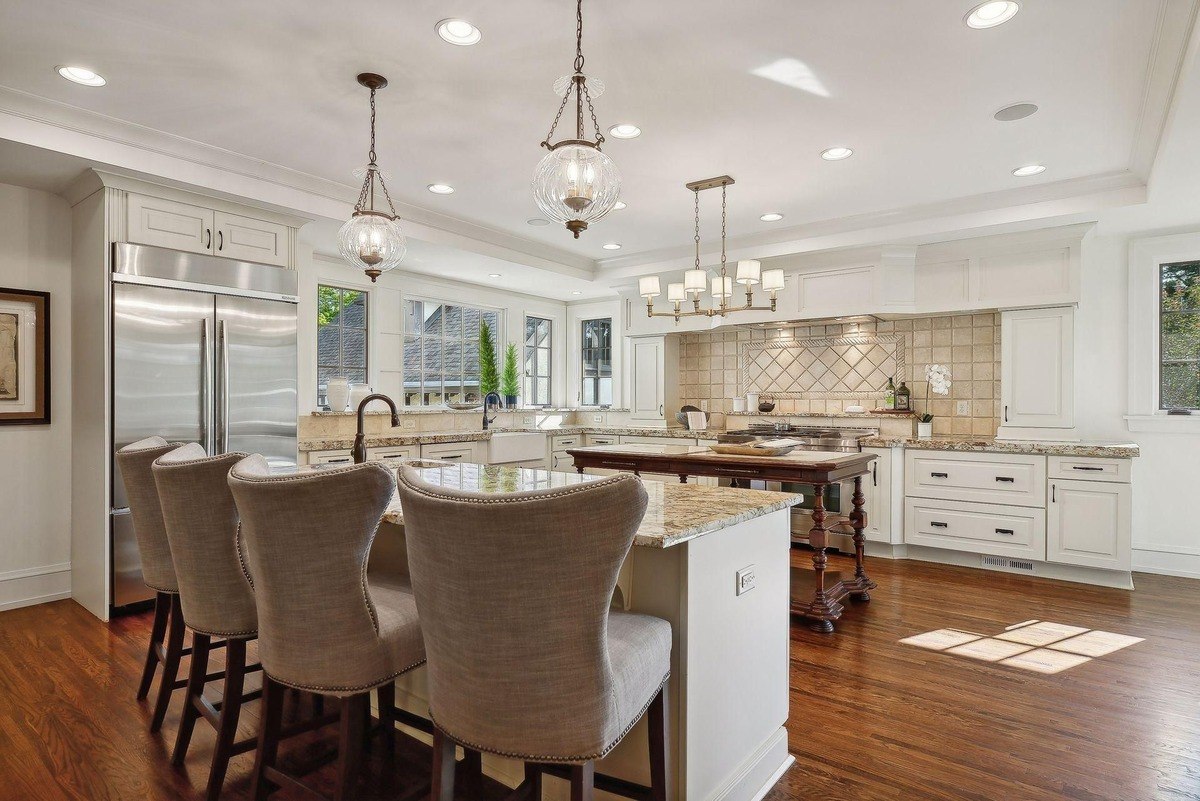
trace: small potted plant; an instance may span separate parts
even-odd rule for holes
[[[928,411],[930,392],[937,395],[948,395],[951,387],[951,375],[948,366],[936,364],[931,364],[926,366],[925,375],[927,384],[926,401],[926,411],[919,419],[918,426],[918,438],[931,438],[933,415]]]
[[[501,391],[505,398],[506,407],[513,408],[517,407],[520,384],[518,369],[518,355],[516,343],[509,343],[506,349],[503,372],[501,380]]]

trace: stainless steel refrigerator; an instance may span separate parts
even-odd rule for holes
[[[115,609],[154,597],[142,581],[140,559],[115,451],[142,438],[159,435],[173,442],[198,442],[211,454],[239,451],[264,454],[273,465],[295,465],[297,456],[297,275],[293,270],[141,245],[118,243],[114,247],[112,282],[112,399],[111,576],[112,604]]]

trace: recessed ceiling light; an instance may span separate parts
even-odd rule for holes
[[[432,192],[432,193],[445,195],[452,194],[455,190],[450,186],[445,184],[435,183],[427,186],[428,191]]]
[[[609,130],[610,135],[619,139],[630,139],[638,137],[641,133],[641,129],[637,126],[630,123],[623,123],[612,126]]]
[[[1038,111],[1038,105],[1026,102],[1022,102],[1009,105],[1002,108],[995,112],[994,119],[1005,122],[1015,121],[1029,117]]]
[[[582,295],[582,292],[578,290],[574,290],[570,293],[573,295]]]
[[[83,67],[64,65],[60,65],[55,68],[59,75],[64,78],[75,83],[92,87],[100,87],[106,85],[106,80],[96,72]]]
[[[774,222],[783,219],[784,215],[782,213],[772,212],[761,215],[759,219],[765,222]]]
[[[1013,170],[1012,174],[1017,177],[1029,177],[1040,174],[1046,170],[1045,165],[1035,164],[1022,166]]]
[[[602,245],[603,249],[610,250],[617,250],[622,248],[621,244],[613,242]]]
[[[470,23],[461,19],[444,19],[437,24],[436,29],[439,37],[448,43],[461,46],[467,46],[477,44],[481,39],[481,31]]]
[[[821,153],[821,157],[826,160],[832,161],[843,160],[853,155],[853,150],[847,147],[841,146],[837,146],[826,149]]]
[[[489,278],[496,279],[500,278],[503,276],[501,274],[493,273],[488,275]]]
[[[974,7],[965,17],[965,21],[968,26],[975,29],[984,29],[998,26],[1012,19],[1019,10],[1020,6],[1016,0],[990,0]]]
[[[540,218],[533,218],[527,220],[527,224],[534,226],[545,226],[550,224],[550,221]]]
[[[622,201],[617,201],[614,205],[614,210],[622,210],[627,208],[627,204]]]

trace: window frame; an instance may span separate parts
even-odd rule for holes
[[[496,318],[493,335],[497,351],[498,373],[502,373],[503,359],[507,341],[505,326],[506,309],[500,307],[468,302],[457,302],[436,297],[420,295],[404,295],[401,300],[400,365],[400,382],[401,390],[398,406],[411,409],[435,409],[445,406],[445,373],[443,361],[442,384],[442,401],[434,405],[424,402],[427,395],[425,380],[426,371],[424,365],[426,337],[433,337],[423,332],[415,337],[420,344],[420,362],[421,387],[419,391],[420,403],[409,403],[410,390],[406,384],[408,369],[406,351],[409,340],[412,335],[408,328],[408,303],[413,302],[442,307],[455,307],[461,309],[469,309],[484,313],[494,314]],[[447,340],[443,331],[437,338],[443,343]],[[460,339],[464,346],[468,340]],[[459,373],[464,378],[466,373]]]
[[[1157,403],[1158,409],[1165,412],[1171,409],[1182,409],[1195,413],[1200,411],[1200,401],[1188,406],[1168,406],[1164,404],[1163,395],[1164,369],[1169,363],[1178,364],[1192,364],[1195,370],[1200,371],[1200,352],[1192,359],[1168,359],[1166,355],[1166,315],[1183,315],[1187,314],[1200,317],[1200,308],[1193,309],[1169,310],[1165,308],[1162,287],[1163,275],[1169,268],[1192,267],[1200,274],[1200,258],[1181,262],[1164,262],[1159,264],[1158,310],[1157,325],[1159,341],[1158,362],[1156,366],[1157,376]]]
[[[523,394],[522,403],[523,407],[540,408],[553,408],[553,380],[554,376],[553,355],[554,319],[550,317],[526,313],[523,319],[521,347],[522,360],[521,364],[522,376],[521,385]],[[547,327],[546,345],[528,345],[528,326],[531,319],[546,323]],[[527,368],[531,348],[535,352],[533,364],[537,365],[536,350],[546,350],[547,372],[545,376],[530,375]],[[537,394],[535,385],[545,382],[547,403],[536,403]]]
[[[344,334],[345,330],[360,331],[358,327],[347,328],[341,318],[345,308],[345,293],[356,293],[362,297],[364,305],[363,342],[364,362],[362,368],[355,366],[354,370],[362,370],[365,382],[370,384],[371,354],[371,297],[368,289],[318,281],[316,293],[316,313],[314,317],[316,337],[316,346],[314,355],[316,400],[317,409],[325,409],[328,405],[328,397],[321,394],[320,376],[323,369],[337,369],[345,373],[347,369],[345,362]],[[339,302],[338,327],[341,332],[339,336],[339,364],[333,365],[321,362],[320,334],[323,329],[319,321],[320,297],[322,289],[331,289],[339,291]]]
[[[587,369],[589,362],[586,357],[589,351],[608,351],[610,392],[615,393],[614,343],[615,329],[612,315],[580,318],[579,325],[580,344],[578,353],[580,374],[579,375],[580,406],[586,408],[597,408],[612,407],[612,400],[607,404],[601,403],[600,382],[604,377],[600,375],[601,359],[595,360],[596,376],[587,376]],[[585,331],[588,323],[607,322],[609,337],[607,348],[602,347],[594,348],[589,347]],[[588,382],[594,382],[594,403],[586,402]]]

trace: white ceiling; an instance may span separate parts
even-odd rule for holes
[[[1179,57],[1178,10],[1193,0],[1025,0],[1015,20],[992,30],[969,30],[961,20],[976,0],[796,2],[792,0],[604,0],[585,3],[585,70],[607,82],[596,108],[602,125],[633,121],[644,130],[642,137],[605,146],[624,174],[625,211],[615,212],[575,241],[560,227],[533,228],[524,221],[537,215],[528,185],[557,102],[549,85],[571,68],[574,6],[569,0],[360,2],[350,5],[309,0],[222,1],[198,5],[145,0],[0,0],[0,83],[14,89],[349,185],[365,157],[366,93],[353,79],[362,70],[382,72],[392,83],[379,97],[380,159],[397,200],[614,265],[691,243],[690,180],[728,173],[738,180],[729,195],[731,236],[770,236],[804,223],[883,213],[1067,180],[1145,170],[1137,154],[1156,144],[1165,100],[1154,96],[1154,59]],[[435,22],[453,14],[480,26],[484,40],[474,48],[446,45],[434,33]],[[812,71],[809,89],[780,85],[752,72],[781,59],[795,59]],[[67,83],[52,70],[57,63],[85,64],[106,76],[109,86],[96,90]],[[1023,121],[999,124],[991,116],[999,107],[1018,101],[1039,103],[1041,112]],[[856,149],[847,161],[826,163],[817,154],[835,143]],[[1041,177],[1016,179],[1011,169],[1034,161],[1050,167]],[[706,235],[716,235],[717,197],[704,195]],[[436,197],[424,189],[432,181],[452,184],[456,194]],[[757,221],[766,210],[785,213],[782,224]],[[600,248],[611,240],[625,245],[615,253]]]

